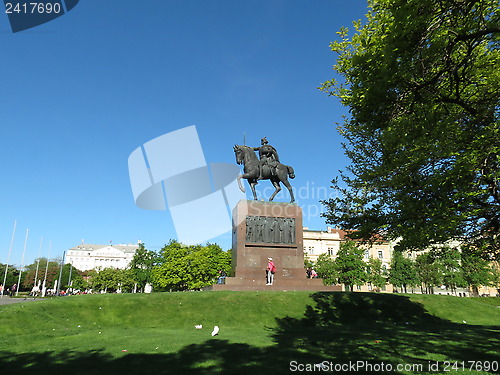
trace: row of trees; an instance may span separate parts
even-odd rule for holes
[[[190,290],[197,290],[215,283],[221,270],[229,274],[231,263],[231,252],[224,252],[219,245],[214,244],[185,246],[173,239],[158,252],[148,250],[141,244],[128,268],[124,270],[107,268],[102,270],[90,271],[88,279],[88,288],[96,290],[114,291],[119,289],[125,292],[129,292],[133,290],[144,291],[148,284],[153,286],[155,290],[181,291]]]
[[[42,286],[44,279],[47,288],[53,288],[57,279],[61,289],[86,290],[113,292],[119,290],[123,292],[144,291],[149,283],[157,290],[181,291],[188,290],[198,290],[214,283],[222,270],[227,274],[231,271],[231,252],[224,252],[219,245],[213,244],[187,246],[172,240],[158,252],[147,250],[142,243],[137,251],[132,261],[127,269],[106,268],[81,272],[69,264],[63,265],[61,271],[61,262],[57,260],[50,261],[45,258],[36,259],[34,263],[27,266],[21,275],[21,290],[30,290],[36,284]],[[7,269],[6,287],[10,287],[18,281],[20,270],[10,265]],[[0,269],[5,273],[6,266],[0,264]]]
[[[434,288],[442,285],[453,292],[458,288],[470,288],[476,295],[480,286],[498,285],[500,278],[499,272],[492,263],[482,258],[480,249],[470,246],[464,246],[461,250],[446,246],[434,248],[427,252],[420,253],[415,260],[405,256],[401,251],[394,251],[389,270],[384,269],[380,259],[374,258],[364,261],[364,251],[355,241],[346,241],[342,243],[335,261],[327,254],[320,255],[315,265],[315,269],[326,285],[335,284],[343,284],[352,291],[355,285],[371,284],[375,289],[382,289],[388,282],[401,291],[407,292],[409,288],[420,287],[422,292],[432,293]]]
[[[465,245],[460,250],[447,246],[434,248],[417,256],[415,260],[408,259],[400,252],[395,252],[391,264],[389,275],[389,282],[406,293],[408,287],[420,287],[424,292],[432,293],[435,287],[442,285],[453,292],[458,288],[469,288],[476,296],[480,286],[499,286],[500,274],[494,263],[484,259],[482,252],[475,247]]]
[[[51,288],[55,286],[57,281],[61,289],[67,289],[71,285],[78,288],[84,286],[83,273],[78,270],[69,264],[63,265],[61,270],[61,261],[57,259],[51,260],[44,258],[38,258],[31,264],[26,266],[24,270],[22,271],[11,265],[0,264],[0,271],[1,279],[0,284],[3,284],[5,277],[5,288],[9,288],[18,283],[20,274],[20,284],[17,289],[21,291],[31,290],[36,285],[42,287],[44,282],[47,288]]]
[[[346,241],[341,243],[339,251],[334,261],[327,253],[319,255],[315,266],[318,276],[322,278],[325,285],[339,284],[343,284],[352,291],[355,285],[362,285],[369,283],[376,288],[381,289],[387,284],[387,271],[383,268],[382,261],[377,258],[370,258],[367,262],[363,261],[364,254],[364,250],[357,245],[354,241]]]
[[[223,251],[219,245],[209,243],[204,246],[200,245],[193,245],[187,246],[172,240],[158,252],[147,250],[142,243],[137,251],[132,261],[127,269],[114,269],[110,268],[88,272],[88,288],[95,290],[113,291],[120,290],[124,292],[130,292],[134,290],[145,291],[148,284],[158,291],[164,290],[173,291],[198,290],[206,286],[214,284],[221,270],[229,273],[231,262],[231,253]]]

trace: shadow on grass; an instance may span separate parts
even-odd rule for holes
[[[189,345],[172,354],[130,354],[117,358],[103,351],[83,352],[31,353],[17,354],[0,351],[0,373],[5,374],[137,374],[285,374],[294,369],[320,372],[319,368],[306,367],[323,362],[332,373],[354,373],[354,363],[359,374],[380,373],[380,364],[391,365],[393,374],[426,372],[438,360],[442,366],[444,361],[499,361],[500,327],[471,326],[451,323],[428,314],[420,304],[412,302],[406,297],[386,294],[346,293],[316,293],[311,296],[315,306],[308,306],[302,318],[277,318],[277,326],[269,329],[274,345],[264,348],[218,339],[212,339],[200,344]],[[437,368],[431,368],[435,374]]]
[[[395,373],[413,373],[426,372],[430,369],[436,371],[436,361],[439,361],[439,372],[443,371],[445,362],[480,361],[485,362],[500,361],[500,326],[476,326],[453,323],[428,314],[421,304],[410,301],[409,297],[386,294],[348,293],[317,293],[312,295],[315,305],[307,307],[304,317],[300,319],[286,318],[278,320],[279,329],[274,336],[276,345],[281,348],[281,352],[288,351],[290,358],[297,352],[313,353],[321,358],[334,364],[343,364],[362,361],[362,368],[376,370],[381,363],[390,364]],[[465,363],[466,369],[471,366],[471,363]],[[450,366],[448,370],[455,372]]]

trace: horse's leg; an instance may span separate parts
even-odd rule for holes
[[[253,179],[252,180],[248,180],[248,182],[250,185],[254,198],[254,200],[258,200],[257,197],[255,186],[257,185],[257,181]]]
[[[278,168],[277,173],[277,177],[285,186],[288,190],[291,198],[290,203],[292,203],[295,201],[293,191],[291,186],[288,180],[288,171],[287,167],[283,165],[284,168]]]
[[[285,186],[288,190],[291,198],[290,203],[293,203],[295,201],[293,191],[291,186],[287,178],[285,176],[285,179],[281,181]]]
[[[238,176],[238,183],[239,187],[242,192],[245,192],[245,190],[241,183],[241,178],[246,179],[250,186],[252,190],[252,191],[256,201],[257,200],[256,196],[255,187],[256,183],[257,185],[256,178],[258,175],[258,171],[256,171],[256,168],[251,168],[250,170]]]
[[[269,199],[269,201],[272,201],[276,195],[281,189],[279,180],[278,180],[274,178],[270,180],[271,181],[276,190],[275,191],[271,196]]]
[[[241,182],[242,175],[238,175],[237,178],[238,185],[240,190],[244,193],[245,193],[245,189]]]

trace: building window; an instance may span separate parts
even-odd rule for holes
[[[357,289],[358,291],[361,290],[361,285],[357,285]]]
[[[365,250],[364,254],[364,258],[367,259],[369,259],[369,251],[367,250]]]
[[[383,251],[382,250],[378,250],[378,257],[379,259],[383,259]]]
[[[330,247],[328,249],[328,254],[329,256],[333,256],[334,254],[334,248]]]
[[[309,249],[309,254],[312,255],[314,254],[314,247],[310,246]]]

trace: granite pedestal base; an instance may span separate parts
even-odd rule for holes
[[[282,290],[341,291],[341,286],[324,286],[321,279],[307,279],[304,267],[304,262],[302,224],[302,211],[298,204],[265,202],[242,200],[237,205],[233,211],[233,233],[232,260],[234,277],[228,277],[225,284],[217,284],[206,289],[215,290],[254,290]],[[266,270],[268,258],[272,258],[277,268],[273,285],[266,285]]]

